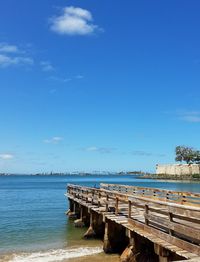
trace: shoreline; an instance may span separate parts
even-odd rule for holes
[[[88,244],[90,245],[79,245],[53,249],[29,251],[25,252],[21,251],[14,252],[16,251],[0,254],[0,261],[5,262],[43,262],[43,261],[47,262],[62,261],[62,262],[67,261],[71,261],[76,262],[81,261],[85,262],[89,259],[91,259],[96,262],[98,261],[102,261],[103,258],[111,262],[118,261],[119,255],[113,254],[115,255],[110,256],[104,253],[103,250],[103,246],[101,245],[92,245]]]
[[[145,179],[160,180],[166,180],[185,182],[183,181],[188,182],[200,182],[200,178],[198,177],[184,176],[168,175],[158,175],[154,174],[156,175],[146,175],[138,177],[135,178],[141,179]]]

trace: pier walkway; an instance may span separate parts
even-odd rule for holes
[[[121,261],[145,261],[141,254],[145,249],[152,260],[147,261],[158,261],[162,262],[169,261],[181,261],[185,260],[192,261],[200,261],[200,194],[195,194],[187,192],[180,192],[121,185],[105,184],[101,184],[100,188],[92,188],[68,184],[66,197],[67,196],[70,202],[70,211],[72,215],[77,215],[80,221],[89,226],[89,233],[102,235],[104,240],[104,251],[108,253],[117,252],[122,252]],[[135,260],[128,260],[132,256],[139,257]]]

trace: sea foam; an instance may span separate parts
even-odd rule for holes
[[[54,249],[46,251],[37,252],[29,253],[15,254],[13,258],[9,261],[12,262],[53,262],[62,261],[67,259],[81,257],[89,255],[97,254],[102,252],[102,248],[98,247],[78,247],[80,248],[62,249]]]

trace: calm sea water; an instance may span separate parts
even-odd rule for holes
[[[89,243],[80,239],[85,229],[74,229],[73,225],[67,219],[64,213],[68,208],[68,202],[64,195],[67,183],[73,183],[90,186],[98,185],[102,182],[107,183],[115,183],[168,189],[180,191],[185,191],[200,192],[200,183],[195,183],[173,182],[150,180],[146,180],[138,179],[133,176],[106,176],[101,175],[97,176],[12,176],[0,177],[0,254],[22,254],[19,260],[19,256],[13,256],[6,261],[59,261],[52,257],[48,259],[50,249],[57,258],[63,259],[77,254],[77,250],[73,253],[73,246],[80,246],[85,248],[78,251],[84,253],[99,252],[99,242],[94,241]],[[30,254],[27,259],[26,254]],[[88,246],[92,247],[91,251]],[[98,247],[96,250],[94,246]]]

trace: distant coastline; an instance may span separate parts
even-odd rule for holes
[[[55,172],[45,173],[37,173],[27,174],[7,173],[0,173],[0,177],[13,176],[41,176],[45,177],[58,176],[64,177],[65,176],[75,176],[79,177],[86,176],[117,176],[125,176],[129,175],[132,176],[137,179],[141,179],[164,180],[183,181],[200,181],[200,175],[196,174],[190,175],[178,175],[158,174],[140,171],[116,172],[102,172],[98,171],[100,172],[90,172],[92,173],[86,172],[73,172],[59,173]]]
[[[57,172],[43,173],[31,173],[27,174],[11,173],[0,173],[0,176],[9,176],[16,175],[33,176],[89,176],[107,175],[105,176],[114,175],[118,176],[127,175],[131,175],[140,177],[147,176],[151,176],[152,174],[148,172],[138,171],[130,171],[112,172],[100,171],[96,171],[94,172],[65,172],[61,173]]]
[[[160,175],[156,174],[145,174],[147,175],[140,176],[140,178],[145,179],[150,179],[163,180],[167,180],[184,181],[200,181],[200,176],[199,174],[187,175],[179,175],[163,174],[158,174]]]

